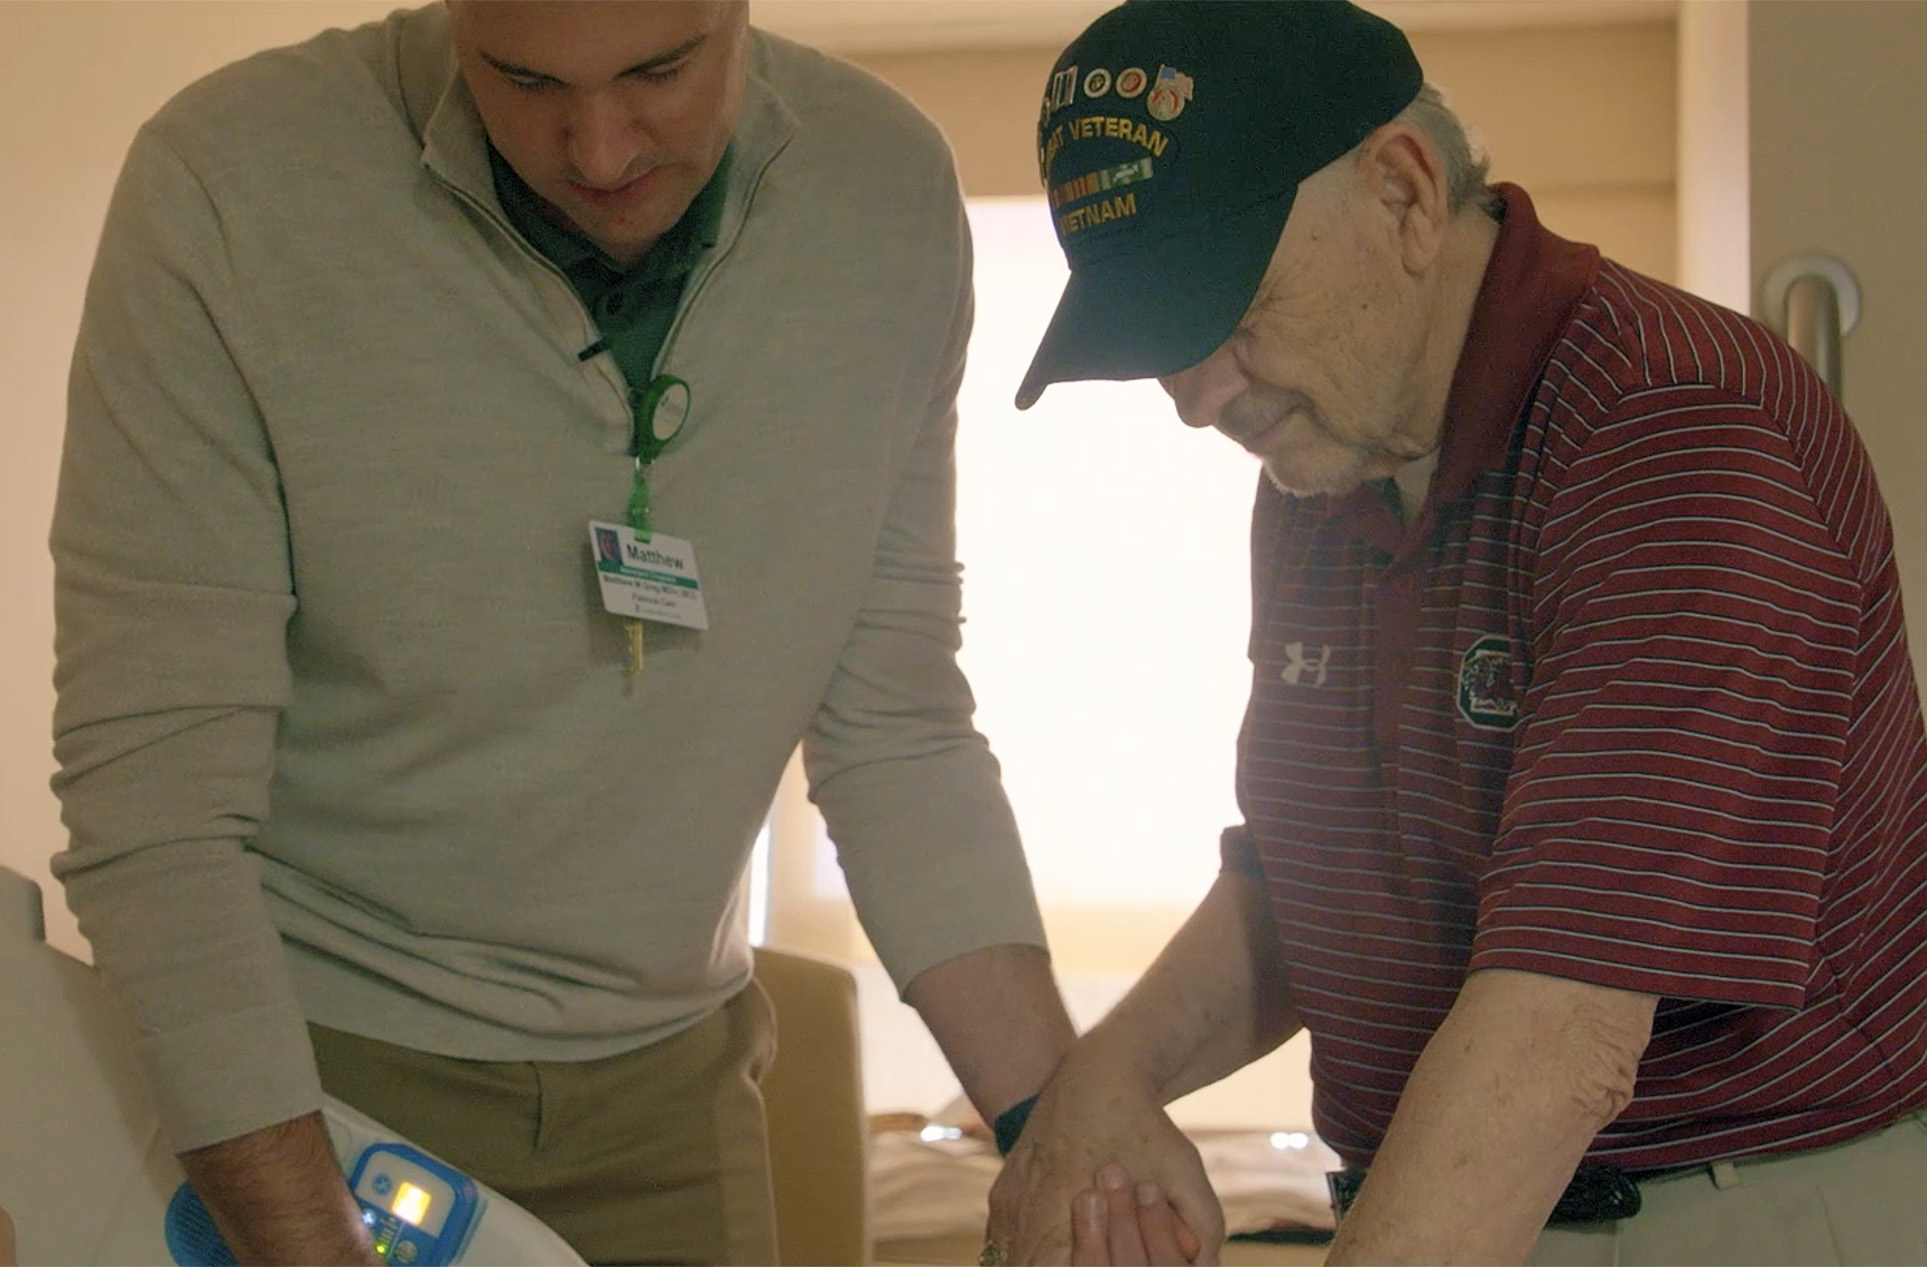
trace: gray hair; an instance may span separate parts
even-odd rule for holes
[[[1450,210],[1455,213],[1474,205],[1491,208],[1495,197],[1487,182],[1489,158],[1469,137],[1464,124],[1446,103],[1440,91],[1429,82],[1421,87],[1417,97],[1391,121],[1418,127],[1433,141],[1444,160]]]

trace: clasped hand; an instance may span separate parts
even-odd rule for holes
[[[1223,1231],[1222,1212],[1206,1178],[1198,1152],[1149,1093],[1126,1079],[1075,1069],[1068,1061],[1042,1096],[991,1191],[987,1240],[1011,1264],[1170,1264],[1215,1263]]]

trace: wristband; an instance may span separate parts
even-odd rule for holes
[[[1030,1114],[1037,1102],[1039,1096],[1033,1095],[1018,1102],[997,1116],[992,1127],[995,1142],[1000,1155],[1007,1156],[1019,1141]]]

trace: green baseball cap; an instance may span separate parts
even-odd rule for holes
[[[1301,181],[1347,153],[1417,98],[1424,76],[1401,30],[1345,0],[1132,0],[1103,14],[1060,56],[1047,82],[1038,127],[1039,166],[1059,240],[1071,269],[1071,277],[1015,400],[1027,409],[1052,382],[1086,379],[1134,379],[1174,373],[1204,361],[1236,328],[1267,268]]]

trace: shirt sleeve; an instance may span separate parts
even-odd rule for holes
[[[1241,824],[1223,829],[1220,838],[1220,867],[1222,871],[1261,880],[1265,877],[1248,824]]]
[[[949,314],[939,365],[906,465],[892,493],[861,613],[803,744],[812,797],[824,815],[863,927],[899,990],[927,968],[974,949],[997,944],[1045,944],[1042,925],[1017,828],[989,745],[973,726],[974,698],[955,658],[961,643],[961,573],[955,543],[955,470],[956,402],[972,320],[970,234],[946,155],[935,242],[927,256],[929,283],[944,286]]]
[[[164,1128],[177,1151],[205,1145],[316,1109],[322,1101],[303,1019],[247,846],[266,812],[277,716],[292,694],[284,640],[293,605],[285,521],[269,438],[228,342],[244,302],[230,287],[218,213],[197,177],[151,125],[136,139],[115,190],[89,287],[70,382],[69,411],[51,542],[56,572],[56,785],[71,845],[53,864],[104,976],[128,1008]]]
[[[1855,564],[1822,515],[1784,429],[1758,407],[1694,387],[1671,387],[1624,403],[1582,442],[1538,526],[1539,565],[1528,612],[1534,661],[1491,867],[1484,878],[1472,968],[1518,968],[1671,997],[1794,1009],[1805,1000],[1853,697],[1865,606]]]

